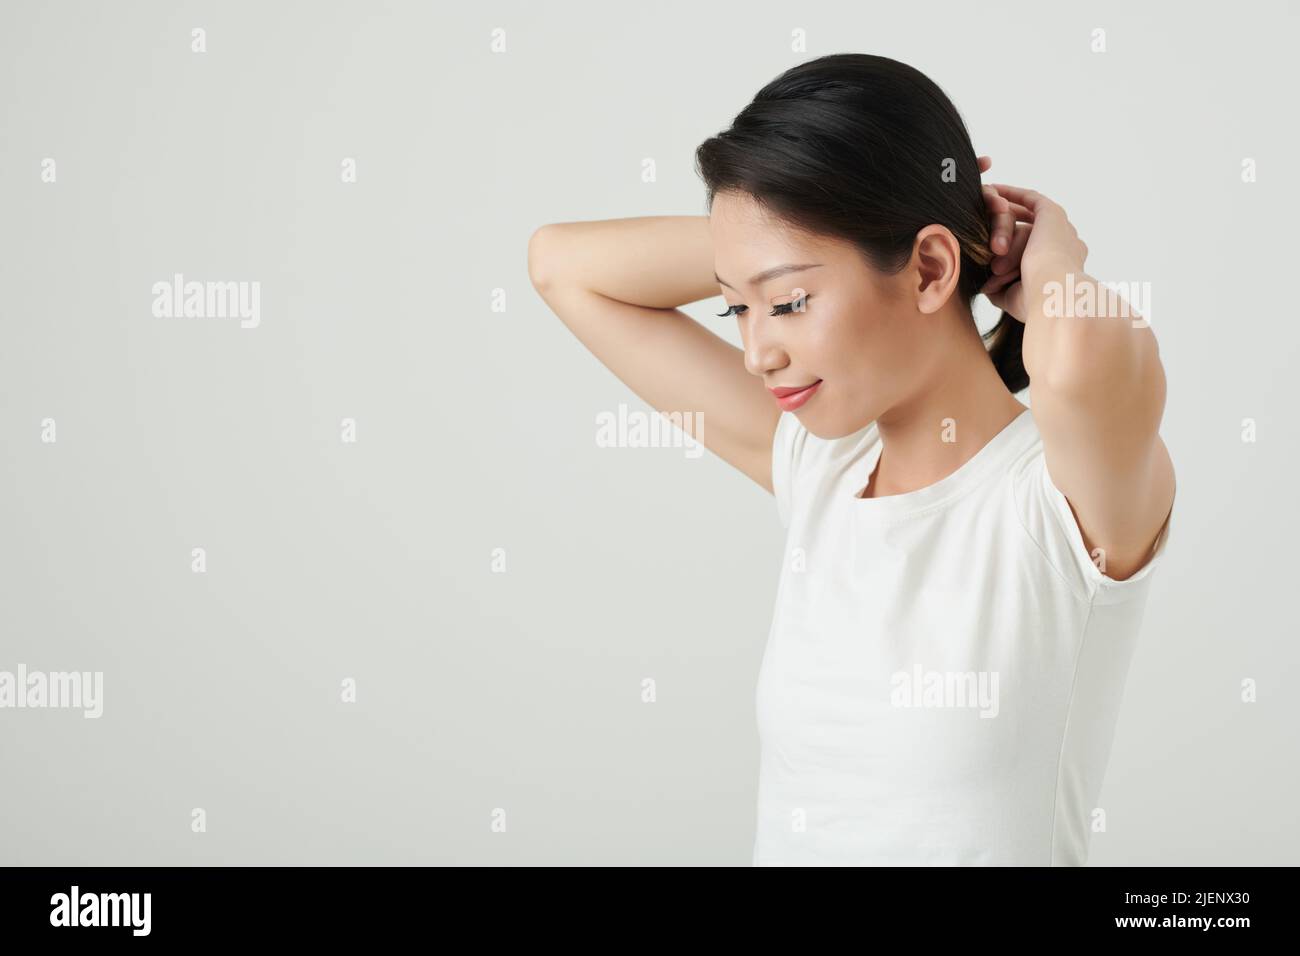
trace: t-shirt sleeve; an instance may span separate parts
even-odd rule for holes
[[[799,453],[803,445],[802,436],[803,426],[794,414],[783,411],[777,421],[772,448],[772,482],[779,518],[783,527],[789,527],[792,510],[794,483],[798,468]]]
[[[1106,575],[1099,566],[1101,554],[1096,561],[1087,547],[1068,500],[1052,481],[1040,446],[1022,462],[1015,476],[1017,504],[1025,529],[1048,561],[1082,599],[1101,604],[1116,604],[1138,596],[1147,590],[1150,580],[1166,553],[1173,513],[1172,507],[1154,542],[1145,564],[1127,579],[1116,580]]]

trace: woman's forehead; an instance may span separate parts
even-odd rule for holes
[[[746,288],[760,286],[771,277],[765,274],[778,271],[791,272],[790,266],[812,267],[817,269],[800,269],[800,275],[824,277],[827,272],[840,270],[858,264],[852,249],[834,239],[795,233],[780,233],[763,230],[726,228],[714,231],[714,268],[719,282],[738,291]]]

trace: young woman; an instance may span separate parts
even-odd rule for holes
[[[842,53],[802,63],[766,85],[727,129],[698,147],[696,165],[708,189],[708,217],[667,216],[544,225],[529,241],[529,275],[545,301],[590,350],[639,396],[661,412],[702,412],[704,445],[774,494],[788,541],[757,693],[761,747],[755,864],[1082,864],[1106,814],[1097,804],[1127,671],[1154,568],[1165,549],[1175,490],[1174,468],[1159,434],[1166,380],[1151,327],[1084,271],[1087,250],[1060,205],[1031,189],[980,184],[989,162],[976,156],[960,116],[942,90],[915,69],[883,57]],[[677,309],[720,291],[739,326],[742,352]],[[971,301],[981,292],[1004,312],[984,337],[972,318]],[[1027,387],[1032,411],[1014,396]]]

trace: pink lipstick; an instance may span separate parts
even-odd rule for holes
[[[807,402],[817,390],[823,380],[818,380],[811,384],[806,386],[770,388],[778,404],[785,411],[794,411]]]

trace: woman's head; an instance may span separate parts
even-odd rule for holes
[[[728,129],[698,146],[695,165],[706,185],[717,275],[728,303],[738,309],[747,367],[770,387],[822,384],[801,415],[812,432],[827,437],[853,432],[911,395],[934,373],[940,345],[977,335],[969,304],[990,275],[990,228],[976,156],[962,120],[945,94],[919,71],[891,59],[863,54],[835,54],[797,65],[763,87]],[[1029,383],[1019,354],[1024,326],[1005,313],[990,334],[992,362],[1010,392],[1019,391]],[[782,265],[813,265],[817,267],[759,279],[761,273]],[[793,313],[771,316],[774,307],[794,305]]]

